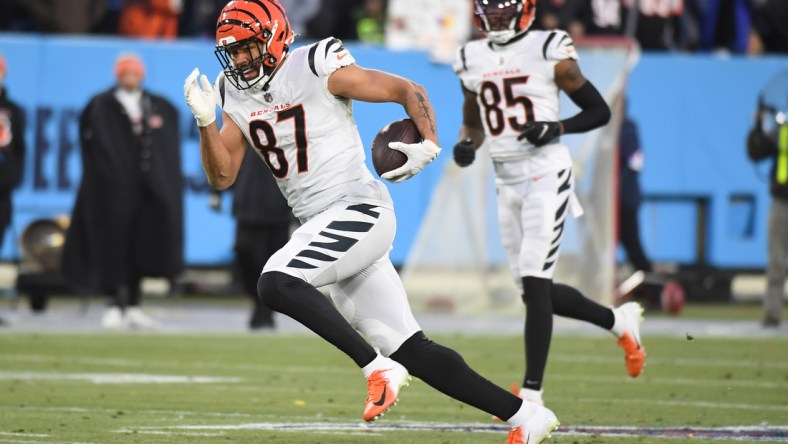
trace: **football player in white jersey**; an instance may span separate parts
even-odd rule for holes
[[[269,167],[297,217],[303,222],[286,245],[268,260],[258,282],[258,296],[271,308],[292,317],[344,352],[360,367],[369,384],[363,419],[373,422],[396,402],[400,389],[413,374],[449,396],[507,420],[513,426],[530,430],[529,443],[541,442],[557,425],[557,420],[547,407],[531,405],[474,372],[457,353],[426,338],[412,314],[402,283],[388,256],[396,227],[393,204],[384,184],[373,177],[364,164],[365,154],[352,114],[352,100],[400,103],[425,139],[415,144],[391,143],[391,147],[404,152],[409,157],[405,165],[382,176],[395,183],[413,177],[439,154],[434,110],[423,87],[401,77],[360,67],[339,39],[330,38],[290,51],[294,38],[283,7],[275,0],[239,0],[228,2],[218,18],[216,54],[224,69],[213,86],[196,68],[185,80],[184,95],[199,125],[201,160],[210,185],[223,190],[233,183],[248,144]],[[222,128],[217,127],[215,111],[217,101],[223,112]],[[315,288],[329,286],[331,302]]]
[[[569,149],[560,143],[561,134],[586,132],[604,125],[610,120],[610,110],[600,93],[581,73],[572,39],[566,32],[529,30],[535,11],[535,0],[475,0],[475,20],[487,38],[469,42],[458,50],[453,67],[460,80],[464,96],[463,117],[459,143],[454,147],[454,160],[461,168],[474,162],[476,149],[484,143],[492,158],[496,179],[500,232],[512,273],[526,303],[525,344],[526,369],[522,389],[513,388],[525,399],[542,404],[542,383],[552,332],[552,314],[583,320],[609,330],[615,335],[624,351],[628,373],[634,377],[641,373],[646,353],[640,342],[639,325],[642,318],[642,308],[634,302],[612,310],[589,300],[574,288],[552,282],[567,212],[578,217],[582,212],[573,192],[574,180]],[[566,120],[559,120],[559,91],[565,92],[582,111]]]

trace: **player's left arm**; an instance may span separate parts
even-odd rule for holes
[[[331,94],[354,100],[377,103],[390,102],[401,104],[410,118],[412,119],[424,140],[420,143],[410,144],[399,142],[390,142],[389,147],[405,153],[408,159],[404,165],[380,176],[384,179],[397,183],[405,181],[416,174],[437,157],[441,150],[438,144],[436,120],[433,107],[424,88],[420,85],[405,78],[377,70],[367,69],[351,64],[334,71],[328,79],[327,87]]]
[[[565,59],[555,65],[555,81],[558,87],[567,94],[572,101],[582,110],[574,116],[559,122],[561,126],[561,134],[586,132],[605,125],[609,122],[611,115],[610,109],[602,96],[593,84],[584,77],[577,62],[571,59]]]
[[[424,88],[420,85],[402,77],[376,70],[363,68],[354,64],[335,70],[328,79],[328,89],[331,94],[355,100],[378,103],[385,102],[392,102],[401,104],[408,115],[414,122],[423,138],[429,140],[438,146],[437,125],[433,107]]]
[[[480,110],[477,101],[477,94],[464,86],[461,81],[461,88],[464,96],[463,109],[463,121],[460,129],[459,140],[455,145],[453,150],[453,154],[455,162],[458,166],[463,167],[469,166],[475,159],[476,150],[480,147],[484,140],[485,136],[484,130],[480,115]]]
[[[577,133],[589,131],[607,124],[611,115],[609,107],[595,86],[583,76],[576,60],[570,58],[559,61],[554,68],[554,77],[556,85],[569,96],[572,101],[582,110],[573,117],[556,122],[539,121],[527,123],[522,133],[518,136],[518,140],[526,139],[537,147],[543,146],[563,134],[570,133]]]

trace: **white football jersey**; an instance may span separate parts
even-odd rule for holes
[[[508,182],[524,180],[534,175],[539,175],[571,166],[571,158],[567,147],[558,143],[536,148],[526,140],[518,141],[517,136],[521,134],[526,123],[533,121],[559,121],[559,89],[555,82],[554,67],[561,60],[578,58],[571,38],[566,32],[559,30],[548,31],[530,30],[504,45],[493,44],[486,39],[472,41],[458,49],[453,65],[454,71],[460,78],[464,87],[476,93],[481,119],[485,129],[485,144],[493,160],[498,180]]]
[[[239,127],[252,147],[270,168],[296,217],[307,219],[344,197],[351,196],[357,201],[391,208],[392,204],[385,186],[374,178],[366,166],[364,148],[353,117],[351,100],[332,95],[327,88],[328,77],[337,69],[355,63],[355,59],[337,38],[328,38],[313,44],[293,50],[282,63],[265,91],[258,85],[248,90],[238,90],[220,74],[216,82],[217,100],[222,108]],[[358,186],[376,181],[380,186]]]

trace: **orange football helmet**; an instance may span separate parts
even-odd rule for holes
[[[508,42],[517,35],[529,29],[533,22],[535,13],[536,0],[475,0],[474,23],[487,34],[487,36],[492,42],[502,44]]]
[[[216,45],[215,53],[222,66],[226,79],[239,89],[248,89],[258,84],[265,86],[277,67],[284,59],[295,38],[284,9],[277,0],[232,0],[223,8],[218,19],[216,29]],[[260,71],[253,79],[245,76],[254,70]],[[248,56],[238,55],[244,53]]]

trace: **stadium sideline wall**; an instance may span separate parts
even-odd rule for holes
[[[760,87],[773,75],[788,65],[788,57],[757,58],[645,53],[629,79],[630,113],[639,124],[647,161],[642,184],[648,200],[641,213],[645,247],[654,260],[688,263],[702,259],[717,267],[762,267],[765,263],[765,222],[769,199],[767,186],[747,159],[744,142]],[[219,72],[211,41],[185,40],[164,43],[105,37],[55,37],[0,34],[0,48],[10,67],[6,82],[10,97],[26,107],[28,152],[23,187],[14,194],[16,213],[0,255],[0,260],[14,260],[20,255],[15,239],[32,220],[70,213],[81,172],[77,131],[77,117],[91,96],[113,84],[112,66],[120,51],[137,51],[147,64],[146,88],[169,99],[179,108],[183,140],[186,258],[189,265],[221,265],[231,261],[234,223],[229,213],[231,196],[224,192],[222,212],[214,213],[208,207],[208,188],[199,161],[197,132],[192,117],[182,98],[182,81],[195,66],[212,78]],[[443,153],[433,165],[407,183],[389,186],[396,205],[400,229],[391,254],[394,264],[402,264],[414,240],[431,193],[450,157],[460,123],[461,99],[459,83],[449,66],[431,63],[426,54],[415,52],[391,52],[380,48],[351,44],[347,45],[360,65],[404,75],[424,85],[436,109]],[[362,138],[368,144],[382,126],[405,115],[398,105],[355,103],[355,112]],[[705,250],[698,252],[695,225],[700,203],[708,212]],[[765,177],[766,165],[759,169]]]

